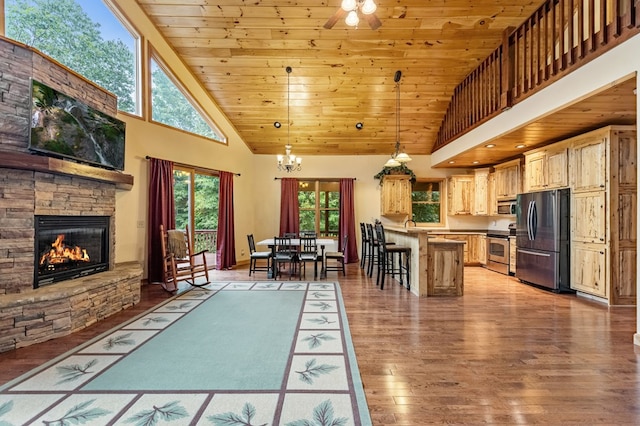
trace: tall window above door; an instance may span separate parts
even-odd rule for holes
[[[139,63],[140,37],[119,13],[106,2],[98,0],[5,0],[5,36],[35,48],[116,95],[119,110],[140,116]]]
[[[444,181],[440,180],[419,180],[413,184],[412,195],[412,206],[413,220],[418,224],[423,225],[442,226],[444,225],[442,205],[441,201],[442,189],[444,186]]]
[[[327,180],[299,180],[298,185],[299,215],[299,228],[301,232],[306,231],[314,231],[320,237],[337,237],[339,232],[339,216],[340,186],[339,181]]]

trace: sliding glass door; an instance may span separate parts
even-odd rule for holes
[[[216,174],[196,169],[179,166],[174,166],[174,199],[176,211],[176,229],[183,229],[188,225],[193,239],[192,244],[196,252],[208,249],[207,264],[211,266],[215,265],[215,259],[218,213],[219,178]]]

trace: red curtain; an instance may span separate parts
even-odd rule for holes
[[[294,178],[281,178],[281,196],[280,219],[280,225],[279,234],[281,237],[285,233],[299,233],[299,215],[298,192],[298,180]]]
[[[216,269],[220,270],[230,268],[236,264],[235,245],[234,215],[233,198],[233,173],[221,171],[220,174],[219,193],[218,216],[217,234],[216,255]]]
[[[175,228],[175,210],[173,188],[173,162],[169,161],[151,158],[149,161],[150,166],[149,181],[148,224],[147,232],[148,236],[147,272],[149,282],[163,282],[163,273],[160,225],[162,224],[166,230]]]
[[[359,261],[358,256],[356,236],[355,210],[354,205],[354,179],[350,178],[340,179],[340,201],[339,224],[339,243],[341,248],[345,234],[348,236],[347,242],[347,246],[344,250],[345,258],[345,263],[355,263]]]

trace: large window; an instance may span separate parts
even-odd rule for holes
[[[176,79],[171,75],[167,67],[162,65],[158,58],[154,56],[151,60],[152,100],[152,120],[192,133],[223,142],[225,141],[224,136],[203,113],[196,108],[196,103],[190,99],[178,84]]]
[[[139,36],[123,23],[106,4],[98,0],[5,0],[6,36],[37,49],[116,95],[118,100],[118,110],[139,115],[140,111],[138,99],[138,66]]]
[[[299,227],[300,231],[315,231],[318,237],[334,237],[338,236],[339,230],[339,205],[340,187],[338,181],[313,180],[300,180],[298,189],[299,211]]]
[[[438,180],[428,181],[422,180],[417,182],[413,185],[412,194],[412,204],[413,220],[417,223],[423,225],[443,225],[443,215],[441,199],[441,191],[445,182]]]

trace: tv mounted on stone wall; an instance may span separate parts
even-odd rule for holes
[[[124,171],[125,145],[125,122],[103,113],[81,102],[42,83],[31,79],[31,121],[29,143],[29,149],[34,152],[50,156],[70,159],[79,162],[116,170]]]

